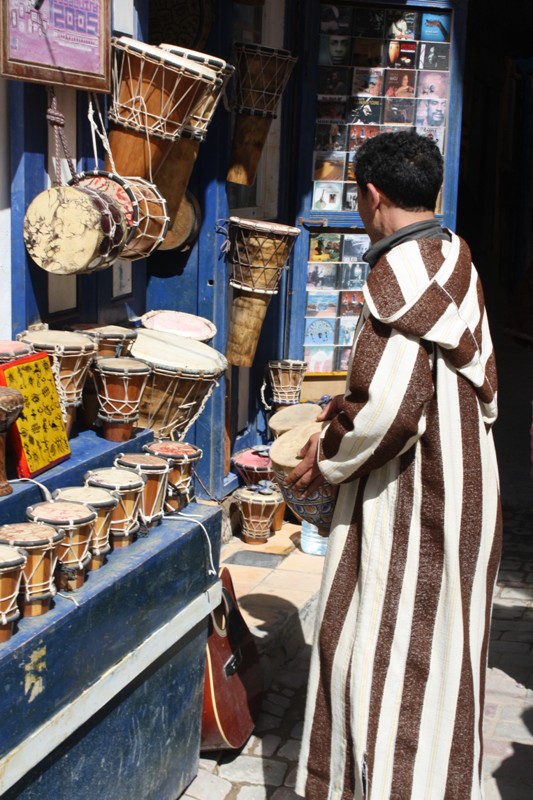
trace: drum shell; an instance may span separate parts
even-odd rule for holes
[[[235,452],[232,458],[233,465],[246,485],[256,484],[262,480],[272,481],[274,477],[273,468],[268,453],[264,455],[257,452],[257,448],[252,447]]]
[[[229,162],[226,178],[228,182],[249,186],[255,183],[258,168],[272,122],[272,118],[237,114],[235,118]]]
[[[231,284],[235,287],[276,294],[282,270],[286,267],[297,237],[300,232],[298,228],[274,223],[255,222],[237,217],[229,217],[228,236],[230,247],[228,259],[232,266]]]
[[[110,538],[113,548],[128,545],[133,539],[134,535],[139,529],[138,519],[142,493],[144,488],[145,478],[130,469],[116,468],[105,468],[89,471],[84,477],[84,483],[89,486],[105,488],[117,495],[119,499],[117,507],[112,511],[110,525]]]
[[[226,356],[229,363],[235,366],[252,367],[262,327],[271,297],[271,294],[258,294],[254,292],[248,292],[236,289],[233,297],[226,350]]]
[[[245,542],[252,544],[258,544],[265,543],[270,536],[274,517],[279,506],[283,499],[279,492],[274,491],[270,494],[264,494],[248,489],[239,489],[232,493],[241,514],[242,524],[242,535]]]
[[[23,615],[28,617],[41,615],[49,610],[55,590],[54,574],[60,542],[64,537],[64,533],[57,531],[53,527],[35,523],[13,523],[0,526],[0,542],[15,547],[21,548],[25,551],[27,558],[21,578],[21,588],[18,599],[18,603]]]
[[[172,144],[170,151],[162,166],[154,176],[159,190],[167,202],[169,222],[169,230],[173,227],[181,203],[185,195],[191,174],[196,161],[201,141],[193,138],[182,138]],[[161,249],[169,249],[166,239],[169,233],[167,230],[165,241],[160,245]]]
[[[103,358],[97,360],[94,367],[93,376],[97,392],[100,410],[99,417],[107,421],[131,421],[137,418],[141,398],[151,371],[149,366],[138,360],[127,358]]]
[[[129,176],[128,181],[137,199],[139,211],[138,224],[132,237],[122,250],[121,257],[128,260],[135,260],[147,257],[158,248],[163,241],[167,233],[169,224],[168,207],[166,200],[159,190],[157,186],[137,176]]]
[[[238,112],[275,117],[281,96],[297,59],[285,50],[265,47],[253,44],[234,43],[235,77],[233,82],[234,94],[233,106]]]
[[[92,535],[89,546],[91,557],[87,568],[92,571],[101,567],[105,562],[105,557],[110,550],[109,531],[112,512],[117,507],[119,500],[118,496],[105,489],[73,486],[60,488],[54,491],[52,496],[54,500],[69,500],[86,505],[96,513]]]
[[[164,250],[177,250],[180,252],[186,252],[191,248],[197,239],[200,229],[202,218],[200,206],[196,197],[187,189],[180,203],[173,221],[170,225],[164,240],[159,249]]]
[[[307,366],[306,362],[293,360],[281,360],[279,361],[269,361],[267,367],[271,385],[272,393],[272,398],[275,403],[282,405],[293,405],[299,403],[304,374],[306,370]]]
[[[166,460],[169,466],[168,483],[164,509],[170,513],[181,510],[190,502],[190,492],[194,465],[199,461],[203,454],[201,449],[185,442],[161,441],[156,440],[144,446],[144,451],[157,456]]]
[[[140,520],[148,527],[159,523],[164,515],[164,507],[167,491],[170,467],[166,460],[157,456],[144,453],[131,453],[117,457],[114,463],[117,468],[131,469],[144,477],[145,481],[142,493],[139,511]]]

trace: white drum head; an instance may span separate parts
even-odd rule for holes
[[[153,310],[142,315],[141,320],[142,325],[148,329],[181,335],[181,336],[203,342],[209,342],[216,334],[217,330],[215,325],[207,319],[193,314],[172,310]]]
[[[227,367],[227,360],[221,353],[204,343],[172,333],[143,329],[139,329],[137,338],[132,347],[132,355],[150,364],[155,368],[160,367],[167,370],[194,375],[201,373],[207,376],[219,376]]]

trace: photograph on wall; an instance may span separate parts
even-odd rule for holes
[[[342,181],[344,176],[345,168],[345,152],[337,151],[327,152],[319,151],[314,154],[313,181]]]
[[[419,72],[417,91],[417,97],[447,97],[449,92],[449,72],[445,71],[428,71],[424,70]]]
[[[319,99],[331,97],[341,97],[346,98],[350,93],[352,78],[352,71],[350,68],[324,67],[319,67],[317,77],[317,91]]]
[[[447,98],[428,97],[418,99],[416,109],[416,118],[415,122],[417,127],[424,126],[431,128],[438,128],[445,125],[447,110]]]
[[[314,149],[322,151],[338,150],[342,151],[346,150],[347,132],[347,126],[336,122],[328,122],[324,123],[318,123],[315,128],[315,142]]]
[[[353,261],[362,262],[364,253],[367,251],[370,246],[370,237],[366,234],[343,234],[342,259],[343,262],[349,262]]]
[[[414,70],[392,69],[386,69],[385,74],[384,93],[385,97],[413,98],[415,94],[417,72]]]
[[[335,343],[336,322],[336,318],[306,318],[305,321],[304,345],[331,345]]]
[[[342,236],[338,233],[323,233],[310,234],[309,253],[309,261],[326,261],[339,262],[341,259],[342,243]]]
[[[349,124],[362,124],[366,125],[375,124],[379,124],[381,121],[382,99],[374,97],[353,97],[348,103],[348,113],[347,120]]]
[[[451,22],[450,13],[424,12],[421,17],[420,39],[425,41],[448,42],[450,41]]]
[[[383,48],[384,44],[382,39],[362,38],[354,38],[352,62],[356,67],[379,67],[383,66]]]
[[[332,346],[304,346],[304,359],[307,364],[307,374],[312,373],[316,373],[333,372],[335,368],[335,352],[336,348]]]
[[[360,315],[356,316],[344,316],[339,319],[337,341],[338,345],[345,347],[350,347],[353,343],[355,329]]]
[[[379,134],[380,130],[380,125],[366,125],[356,124],[348,126],[348,150],[353,151],[363,144],[364,141]]]
[[[306,304],[306,308],[305,317],[322,317],[333,318],[337,316],[339,297],[338,291],[315,290],[307,293]]]
[[[338,287],[344,290],[352,290],[361,291],[366,281],[368,273],[368,265],[364,263],[349,262],[339,264],[337,273]]]
[[[357,188],[357,184],[354,182],[346,182],[344,185],[342,206],[342,210],[352,212],[356,212],[358,208],[357,197],[358,199]]]
[[[335,34],[333,35],[321,35],[320,38],[318,64],[324,66],[345,66],[351,64],[352,42],[352,37],[348,35]]]
[[[359,6],[355,11],[353,31],[354,36],[359,37],[374,38],[383,38],[384,34],[385,18],[385,9],[377,7],[364,8]]]
[[[325,3],[320,6],[320,31],[324,34],[350,34],[352,29],[352,15],[353,9],[348,6],[340,4],[333,4]]]
[[[432,42],[421,42],[419,48],[419,54],[418,65],[419,69],[430,70],[449,70],[449,65],[450,45],[446,43]]]
[[[418,30],[419,14],[413,11],[397,9],[396,10],[388,9],[386,13],[385,30],[385,38],[392,39],[418,39]]]
[[[364,296],[362,291],[353,291],[343,291],[340,293],[339,308],[339,316],[342,317],[346,316],[359,317],[364,301]]]
[[[351,95],[361,97],[374,96],[378,97],[383,95],[383,84],[384,70],[380,68],[369,67],[365,68],[361,67],[356,67],[353,71],[353,79]]]
[[[308,263],[307,268],[306,290],[327,289],[333,289],[337,288],[337,263],[315,262]]]
[[[333,182],[315,181],[314,188],[312,208],[318,211],[340,211],[342,202],[342,182]]]
[[[351,353],[351,347],[336,347],[336,357],[335,370],[339,372],[347,372],[349,365]]]

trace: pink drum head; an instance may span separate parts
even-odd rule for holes
[[[64,538],[64,533],[58,531],[53,527],[48,525],[31,522],[25,523],[13,523],[0,526],[0,542],[27,548],[40,547],[57,543]]]
[[[32,353],[32,347],[28,344],[20,341],[4,340],[0,340],[0,363],[4,363],[28,355]]]
[[[184,442],[176,442],[168,440],[159,440],[144,446],[146,451],[170,460],[177,462],[190,462],[199,460],[203,454],[202,450],[194,445]]]
[[[116,466],[148,472],[153,471],[155,472],[168,471],[168,464],[166,460],[155,455],[144,454],[140,453],[134,453],[119,456],[116,460]]]
[[[237,452],[233,457],[233,462],[236,467],[243,467],[254,468],[258,470],[264,469],[266,471],[272,471],[272,466],[269,455],[269,448],[265,447],[253,447]]]
[[[215,325],[207,319],[199,316],[183,312],[171,310],[155,310],[145,313],[141,318],[143,327],[154,330],[178,334],[184,337],[193,339],[204,342],[208,342],[215,336],[217,329]]]
[[[90,486],[73,486],[60,488],[54,491],[53,496],[53,500],[62,500],[80,503],[90,506],[95,509],[102,508],[115,508],[118,504],[119,498],[108,490],[103,488]]]
[[[31,521],[41,521],[53,526],[57,525],[60,526],[64,524],[77,525],[83,524],[94,521],[97,516],[95,512],[79,502],[61,501],[50,501],[31,506],[26,509],[26,514]]]

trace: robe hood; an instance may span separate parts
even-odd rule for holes
[[[381,256],[372,268],[363,291],[370,313],[383,323],[405,334],[422,339],[432,347],[437,345],[447,362],[472,385],[482,406],[482,413],[486,424],[491,425],[497,417],[497,379],[494,355],[486,314],[482,288],[467,245],[460,237],[450,231],[451,241],[431,238],[412,240],[400,243]]]

